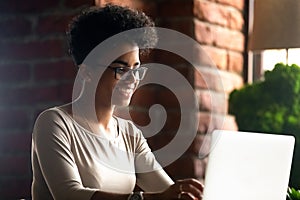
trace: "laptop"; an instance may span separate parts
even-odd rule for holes
[[[203,194],[203,200],[285,200],[288,186],[293,154],[295,140],[294,136],[284,135],[244,132],[221,130],[216,130],[212,133],[211,144],[211,148],[205,174],[205,186]]]

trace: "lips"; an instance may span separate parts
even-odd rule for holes
[[[121,94],[121,95],[128,96],[132,95],[134,91],[134,86],[130,87],[119,87],[115,88],[117,92]]]
[[[117,88],[119,92],[128,94],[133,93],[133,89],[131,88]]]

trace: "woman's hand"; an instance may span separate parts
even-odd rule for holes
[[[201,200],[204,187],[202,183],[199,181],[195,179],[184,179],[182,180],[178,180],[166,190],[162,193],[162,199],[169,200],[174,199],[193,200]]]

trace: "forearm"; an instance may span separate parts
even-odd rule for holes
[[[144,200],[161,200],[165,198],[162,197],[162,193],[144,193],[143,198],[144,196]]]
[[[129,194],[125,194],[111,193],[99,191],[96,191],[93,195],[90,200],[127,200],[129,196]]]
[[[91,200],[128,200],[130,194],[124,194],[110,193],[98,191],[94,193],[94,194],[91,198]],[[143,193],[143,199],[146,200],[161,200],[162,198],[162,193]]]

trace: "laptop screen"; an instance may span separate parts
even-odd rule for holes
[[[293,154],[295,140],[293,136],[246,132],[216,130],[212,133],[211,148],[205,175],[205,187],[203,200],[285,200],[287,191]]]

